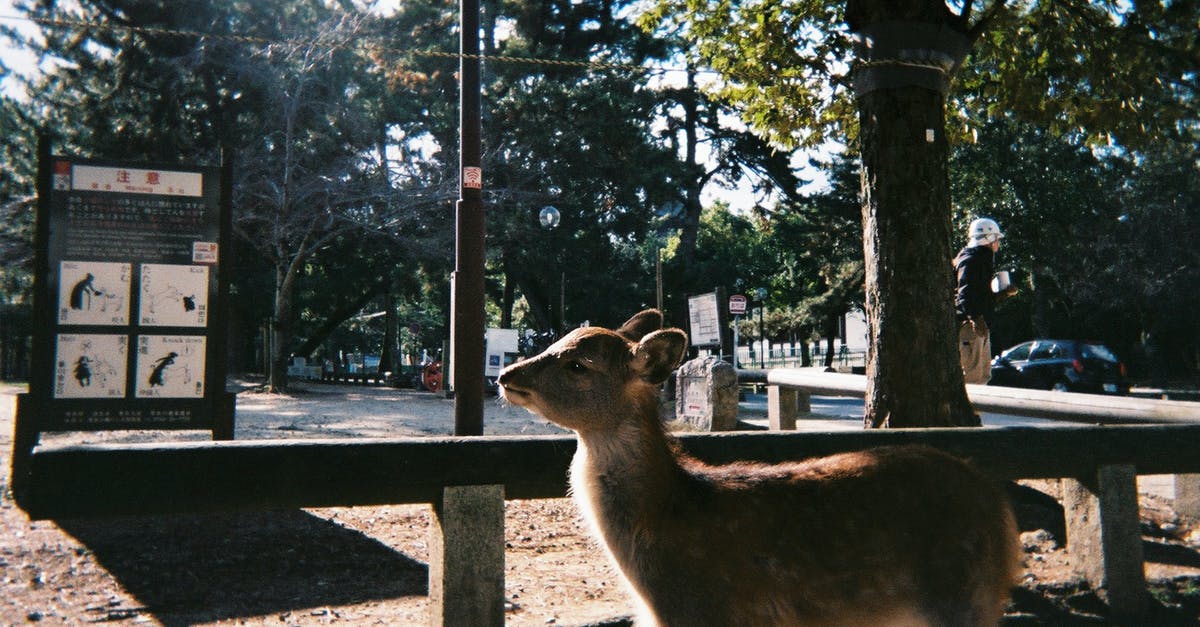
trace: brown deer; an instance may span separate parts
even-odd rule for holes
[[[680,362],[688,343],[679,329],[661,330],[662,314],[650,309],[635,316],[615,331],[592,327],[574,330],[538,356],[505,368],[499,379],[505,399],[577,432],[579,445],[570,471],[573,497],[642,605],[642,622],[662,626],[895,625],[995,625],[1000,619],[1020,565],[1015,523],[1004,493],[978,470],[956,458],[927,447],[887,447],[792,463],[709,465],[681,453],[658,419],[658,387]]]

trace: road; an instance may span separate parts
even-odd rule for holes
[[[854,430],[861,429],[864,409],[864,400],[852,397],[814,396],[811,399],[811,412],[809,417],[800,417],[797,421],[797,430],[803,431]],[[984,426],[1006,427],[1011,426],[1088,426],[1083,423],[990,413],[985,413],[981,416]],[[739,402],[739,415],[743,421],[766,426],[766,394],[746,394],[744,400]]]
[[[820,396],[813,395],[811,399],[811,413],[797,418],[797,431],[807,431],[818,432],[859,430],[863,428],[864,401],[860,398]],[[990,427],[1089,426],[1084,423],[999,414],[983,413],[981,417],[983,424]],[[766,427],[767,398],[765,394],[746,394],[744,400],[739,402],[739,419],[744,422]],[[1174,498],[1175,492],[1173,475],[1144,475],[1138,477],[1139,491],[1167,498]]]

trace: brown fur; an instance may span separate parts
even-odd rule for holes
[[[961,460],[927,447],[890,447],[777,465],[742,463],[714,467],[679,453],[657,417],[657,390],[686,350],[686,336],[677,329],[661,330],[661,313],[641,312],[615,332],[594,327],[575,330],[535,358],[507,367],[499,376],[505,398],[578,433],[579,446],[571,471],[572,491],[583,512],[644,607],[647,622],[667,626],[726,625],[994,625],[999,621],[1019,567],[1015,522],[1004,494],[986,477]]]

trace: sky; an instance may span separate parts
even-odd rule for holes
[[[34,55],[15,49],[5,40],[0,42],[0,60],[10,71],[26,74],[34,71],[37,61]],[[25,33],[36,33],[37,29],[33,24],[22,19],[15,19],[19,14],[13,7],[12,0],[0,0],[0,25],[13,28]],[[0,90],[13,97],[22,97],[17,85],[7,73],[0,80]]]
[[[751,181],[742,179],[735,190],[722,189],[715,185],[708,185],[701,200],[706,203],[716,200],[726,201],[734,212],[745,212],[753,208],[757,201],[753,194]],[[7,41],[3,39],[0,43],[0,61],[10,72],[27,76],[37,72],[37,58],[33,55],[13,48]],[[35,25],[19,17],[18,11],[13,8],[13,0],[0,0],[0,25],[16,29],[21,32],[35,34],[39,31]],[[0,91],[15,99],[24,100],[24,94],[19,84],[7,71],[0,79]],[[800,173],[804,178],[813,181],[801,189],[804,194],[818,191],[827,185],[825,177],[819,171],[808,169]],[[373,9],[382,14],[389,14],[397,8],[401,0],[376,0],[372,5]]]

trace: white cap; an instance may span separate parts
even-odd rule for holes
[[[980,218],[971,222],[968,231],[968,247],[987,245],[1004,237],[998,225],[994,220],[987,218]]]

